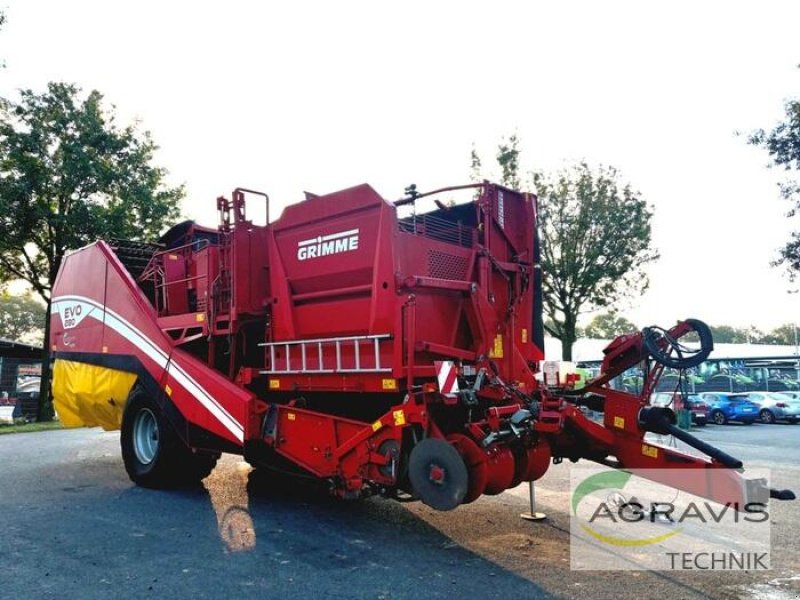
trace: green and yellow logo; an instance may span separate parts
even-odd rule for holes
[[[588,477],[575,487],[572,494],[571,507],[574,518],[583,518],[578,515],[578,509],[583,501],[591,501],[597,505],[587,523],[579,523],[581,529],[598,541],[614,546],[629,547],[643,546],[657,544],[674,536],[681,532],[683,528],[679,527],[660,535],[647,537],[619,537],[602,533],[590,525],[601,518],[616,523],[635,524],[647,518],[642,505],[635,501],[626,501],[621,493],[632,477],[630,472],[618,470],[598,472]],[[596,492],[605,492],[606,500],[598,502]],[[655,522],[654,513],[650,513],[650,522]],[[615,502],[608,502],[613,497]]]

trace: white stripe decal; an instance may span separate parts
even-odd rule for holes
[[[170,360],[169,356],[133,325],[113,311],[90,298],[74,295],[58,296],[53,299],[53,309],[61,314],[62,305],[72,301],[82,301],[97,307],[99,311],[92,311],[87,315],[105,324],[140,350],[161,368],[166,370],[175,380],[181,386],[197,400],[227,429],[242,443],[244,434],[242,425],[178,364],[174,360]]]

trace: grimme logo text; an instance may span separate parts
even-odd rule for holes
[[[318,237],[298,242],[297,259],[302,261],[315,258],[351,251],[357,250],[359,242],[359,229],[345,231]]]

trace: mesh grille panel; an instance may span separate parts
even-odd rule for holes
[[[430,277],[451,280],[462,280],[466,279],[468,264],[468,258],[435,250],[429,250],[427,258],[428,266],[428,273]]]

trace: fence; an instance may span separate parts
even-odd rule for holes
[[[686,370],[681,373],[666,368],[655,391],[675,391],[684,386],[687,393],[709,392],[792,391],[800,391],[800,360],[796,356],[770,359],[719,359],[707,361],[696,368]],[[613,387],[636,393],[641,391],[643,376],[641,368],[632,368],[612,382]]]

